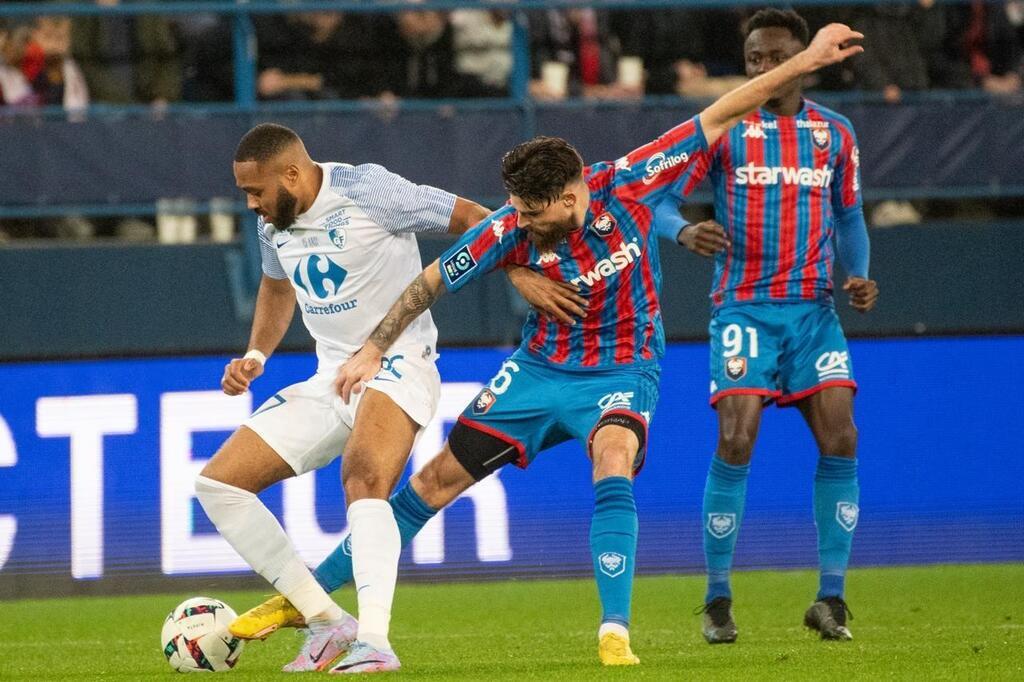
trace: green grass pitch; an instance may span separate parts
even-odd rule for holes
[[[1024,680],[1024,565],[978,565],[853,570],[848,580],[854,642],[825,644],[800,626],[817,583],[813,572],[750,572],[737,574],[734,581],[739,640],[735,645],[706,646],[700,635],[700,618],[691,613],[702,601],[703,581],[699,576],[638,578],[634,600],[633,645],[643,664],[629,669],[601,669],[596,656],[597,598],[591,580],[522,581],[470,584],[403,585],[398,590],[392,627],[393,641],[405,667],[398,675],[408,680],[725,680],[748,679],[799,680]],[[158,638],[163,618],[178,602],[194,594],[185,592],[171,595],[0,602],[0,679],[93,680],[176,679],[161,654]],[[250,643],[227,680],[296,679],[278,671],[301,643],[294,631],[284,631],[263,642]],[[241,612],[263,599],[258,592],[214,594]],[[352,592],[340,592],[344,607],[352,608]]]

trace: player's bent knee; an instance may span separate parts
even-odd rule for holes
[[[455,459],[472,477],[475,481],[479,481],[506,465],[517,460],[521,453],[516,443],[508,441],[467,425],[460,421],[455,424],[449,435],[448,446]]]
[[[641,468],[646,445],[647,431],[646,424],[637,417],[626,413],[612,413],[602,416],[594,428],[589,439],[589,450],[593,465],[594,481],[611,476],[620,476],[631,477]]]
[[[856,454],[858,439],[858,432],[856,427],[851,421],[839,426],[828,430],[823,436],[820,444],[823,455],[852,457]]]
[[[414,490],[427,505],[434,509],[442,509],[452,502],[467,489],[473,485],[476,481],[460,462],[456,459],[451,451],[450,446],[447,446],[410,479],[410,484]]]
[[[730,465],[740,466],[749,463],[755,441],[755,435],[744,429],[737,429],[730,432],[721,432],[719,436],[717,456]]]

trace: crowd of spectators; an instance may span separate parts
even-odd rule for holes
[[[443,12],[412,9],[393,14],[321,12],[255,16],[258,99],[287,100],[507,97],[513,65],[513,21],[507,10],[463,9]],[[199,13],[180,15],[42,17],[26,21],[0,21],[0,104],[84,106],[91,102],[161,104],[177,101],[229,101],[234,99],[231,17]],[[633,98],[648,94],[717,95],[743,78],[741,29],[748,9],[711,9],[599,10],[582,8],[528,12],[531,55],[529,94],[540,101],[578,96],[605,99]],[[867,34],[865,55],[821,74],[813,85],[818,89],[872,91],[895,103],[910,90],[979,88],[992,93],[1020,92],[1024,67],[1024,0],[968,0],[961,4],[937,3],[933,0],[907,0],[867,6],[802,8],[813,29],[833,20],[848,23]],[[102,6],[130,0],[93,0]]]
[[[514,66],[514,17],[509,11],[490,8],[435,11],[415,7],[417,0],[408,0],[410,9],[390,14],[329,11],[253,15],[256,44],[256,98],[265,101],[302,100],[373,100],[387,103],[410,97],[436,99],[509,97]],[[59,105],[72,113],[94,104],[137,104],[161,108],[173,102],[227,102],[235,99],[233,17],[202,12],[185,14],[40,16],[26,19],[0,18],[0,109]],[[569,97],[627,100],[648,95],[717,96],[745,80],[741,32],[745,20],[759,5],[750,8],[619,10],[583,8],[526,11],[530,53],[528,95],[538,101],[555,101]],[[811,89],[864,91],[896,104],[908,93],[930,89],[979,90],[997,95],[1021,93],[1024,74],[1024,0],[965,0],[959,3],[939,3],[934,0],[902,0],[873,5],[800,7],[812,30],[836,20],[849,24],[866,34],[864,55],[817,74]],[[56,225],[57,236],[80,236],[96,232],[147,237],[154,232],[137,221],[99,222],[67,217]],[[873,222],[914,222],[919,216],[909,203],[885,202]],[[108,7],[134,0],[81,0]],[[8,220],[0,231],[16,234]]]

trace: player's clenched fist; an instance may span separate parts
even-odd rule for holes
[[[335,384],[336,392],[347,405],[352,395],[360,393],[365,385],[380,371],[383,355],[373,344],[368,342],[354,355],[340,367],[337,373]]]
[[[263,364],[254,358],[234,358],[225,367],[224,375],[221,382],[223,392],[230,396],[236,396],[245,393],[252,381],[262,375],[264,368]]]
[[[877,301],[879,294],[879,290],[876,281],[857,277],[849,277],[843,285],[843,289],[848,292],[851,306],[861,313],[865,313],[873,309]]]
[[[709,257],[728,248],[730,244],[727,234],[722,225],[713,220],[703,221],[703,222],[689,225],[681,231],[678,237],[678,241],[689,250],[702,256]]]
[[[849,57],[863,52],[864,47],[850,43],[864,39],[864,34],[858,32],[843,24],[834,23],[826,26],[819,30],[805,52],[812,60],[812,65],[815,70],[844,60]]]

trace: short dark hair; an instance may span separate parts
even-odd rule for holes
[[[255,161],[262,163],[274,158],[294,143],[301,141],[298,135],[292,130],[282,125],[271,123],[264,123],[253,128],[244,135],[237,146],[234,158],[235,162]]]
[[[502,178],[506,191],[530,204],[549,203],[559,198],[565,186],[579,177],[583,167],[582,158],[575,148],[562,138],[539,136],[513,147],[502,159]]]
[[[807,22],[797,13],[793,9],[782,10],[774,8],[766,8],[758,11],[746,22],[743,36],[748,37],[754,30],[765,28],[782,28],[788,30],[802,45],[807,46],[811,37]]]

